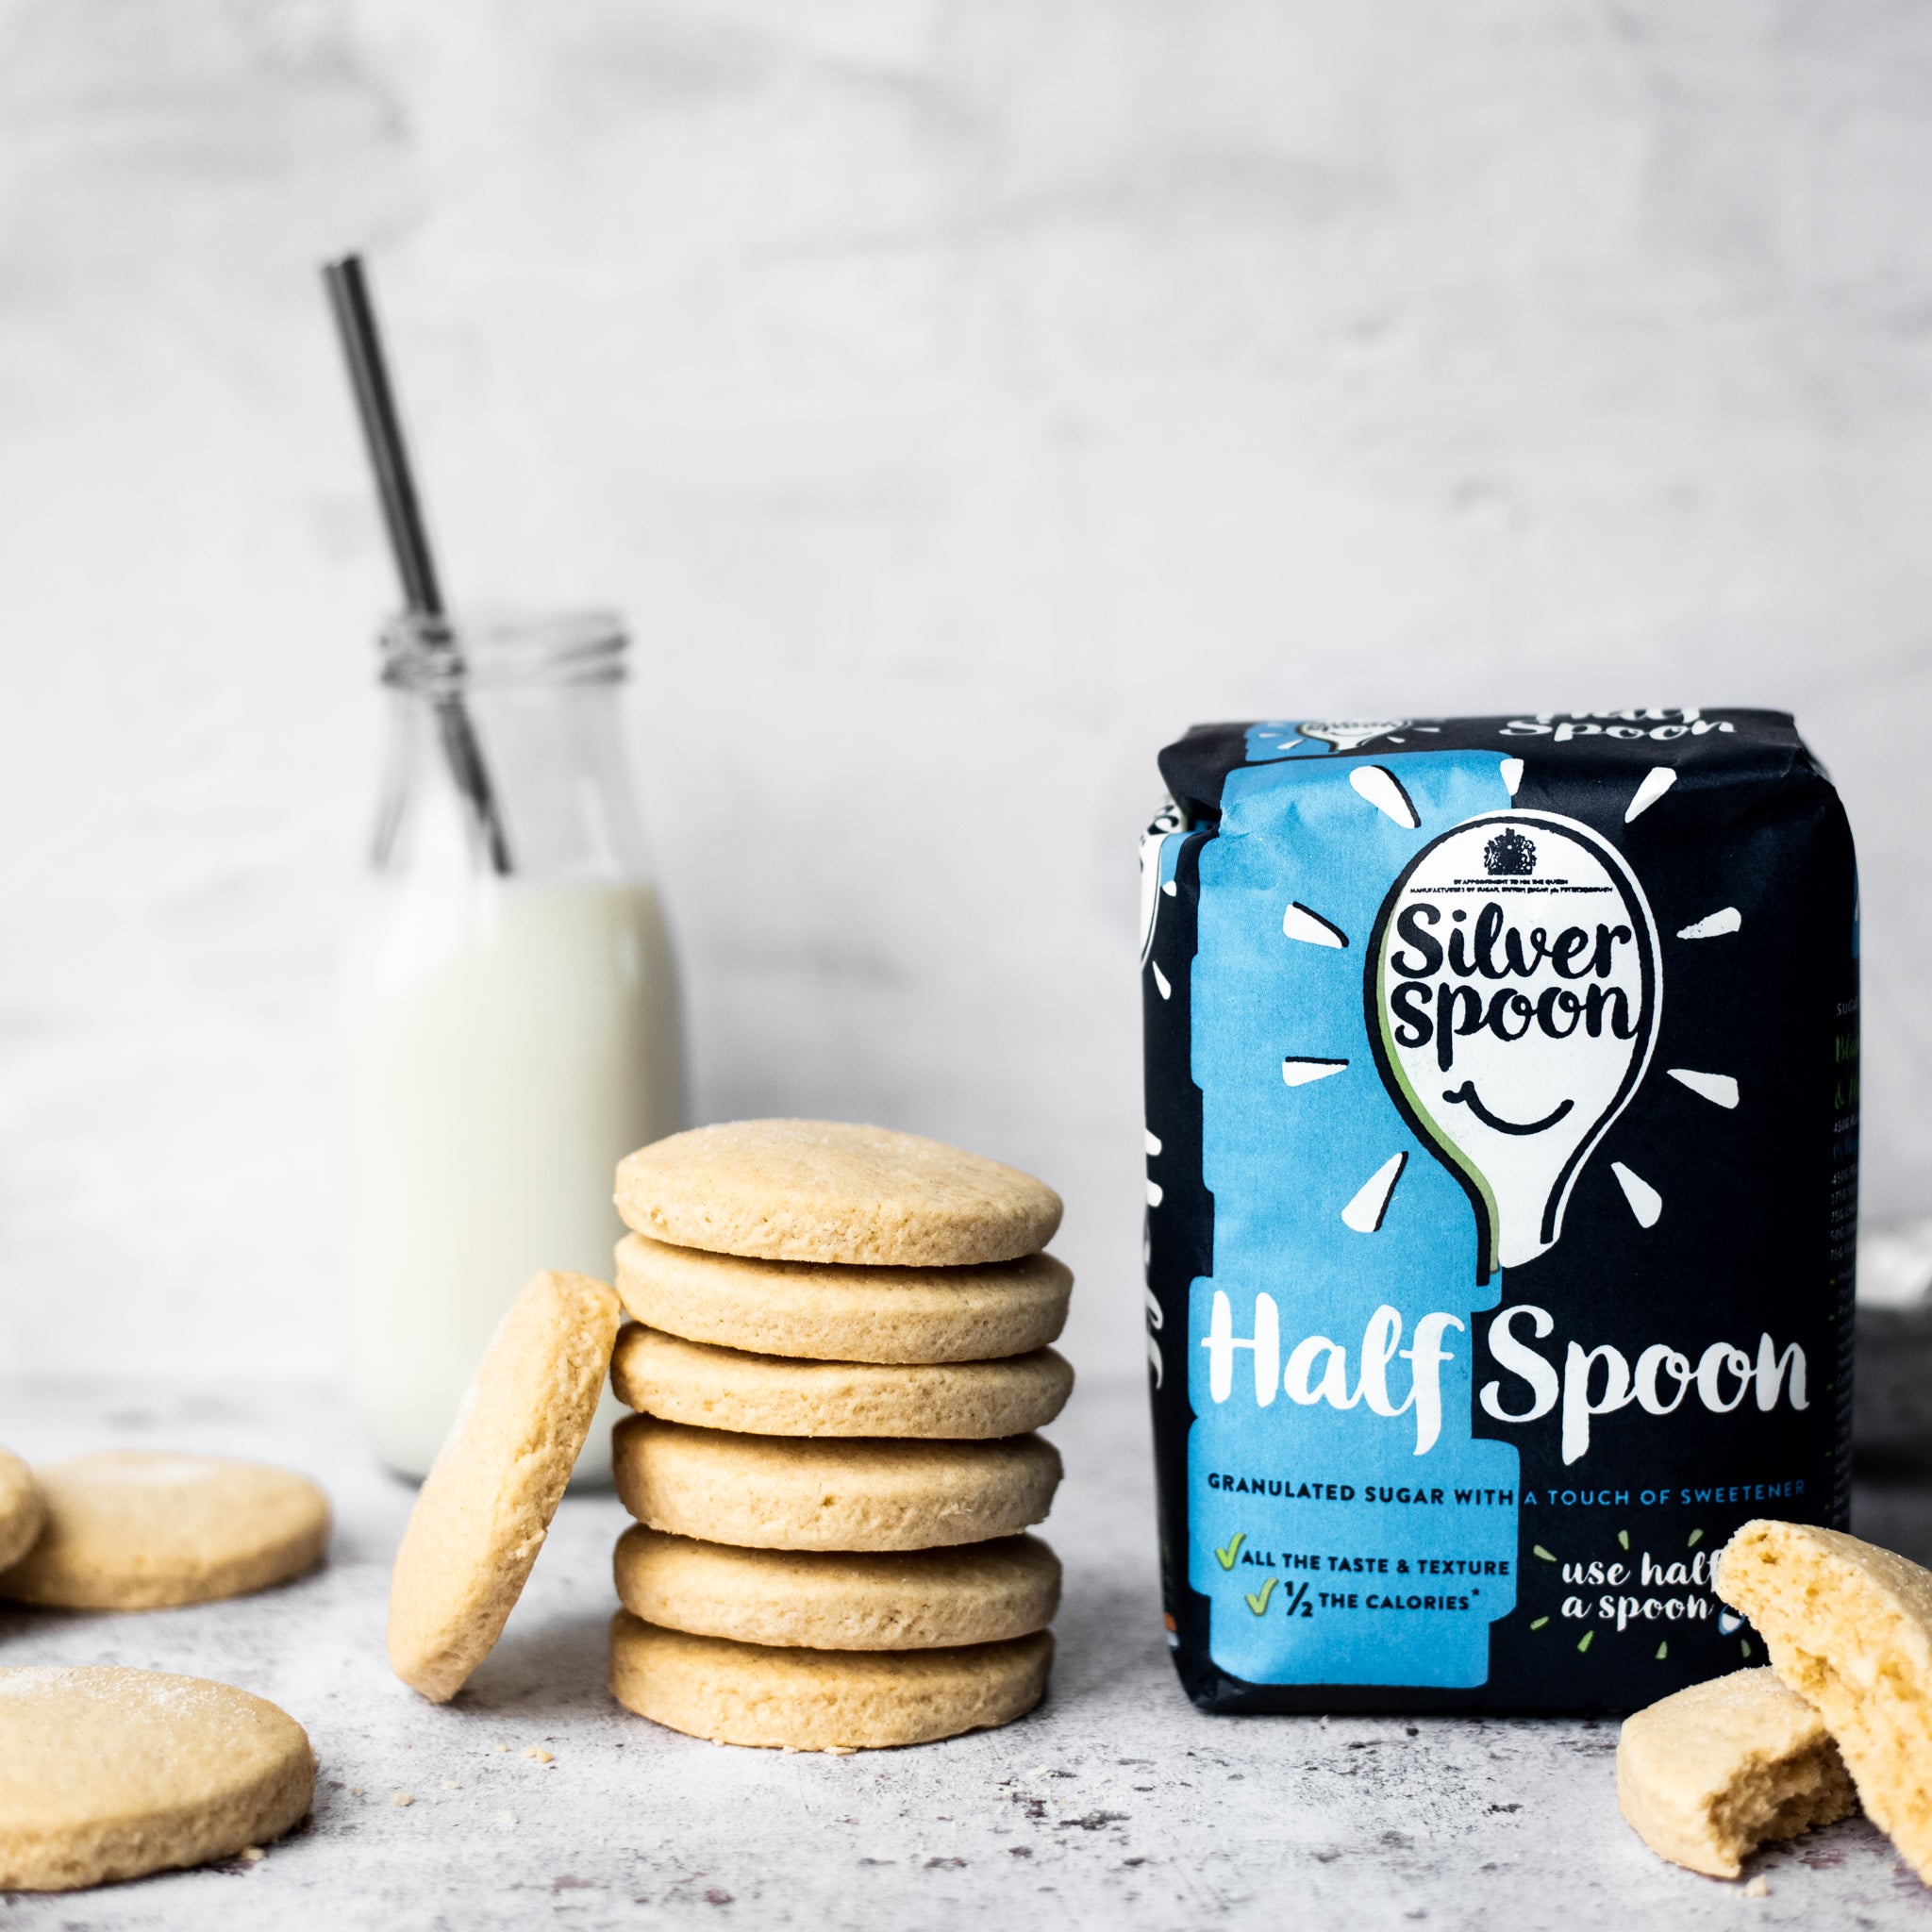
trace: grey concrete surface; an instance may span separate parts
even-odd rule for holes
[[[491,1928],[502,1926],[1144,1927],[1340,1925],[1356,1928],[1932,1926],[1932,1899],[1864,1821],[1852,1821],[1756,1860],[1767,1897],[1664,1866],[1620,1823],[1612,1789],[1613,1722],[1205,1718],[1183,1700],[1167,1661],[1159,1621],[1142,1391],[1124,1381],[1083,1386],[1057,1430],[1070,1474],[1046,1532],[1066,1558],[1068,1585],[1050,1700],[1038,1714],[1006,1730],[917,1749],[839,1757],[718,1748],[661,1730],[612,1706],[602,1684],[610,1544],[625,1519],[608,1495],[570,1498],[499,1649],[454,1706],[427,1707],[388,1675],[381,1652],[386,1568],[411,1493],[371,1465],[331,1398],[299,1388],[222,1393],[144,1386],[0,1385],[0,1437],[38,1458],[109,1442],[185,1445],[273,1457],[310,1470],[329,1484],[340,1509],[332,1564],[314,1578],[239,1603],[126,1617],[0,1611],[0,1662],[108,1661],[215,1675],[275,1699],[308,1725],[323,1767],[312,1820],[260,1860],[57,1898],[0,1895],[0,1932],[133,1928]],[[1924,1555],[1932,1524],[1924,1481],[1904,1476],[1866,1501],[1874,1526]]]

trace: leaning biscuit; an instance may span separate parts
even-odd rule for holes
[[[0,1596],[52,1607],[133,1610],[203,1603],[250,1592],[306,1574],[322,1562],[329,1533],[330,1510],[325,1493],[308,1476],[275,1467],[210,1456],[125,1450],[94,1453],[39,1466],[33,1474],[45,1507],[45,1527],[24,1558],[0,1574]]]
[[[1755,1519],[1737,1530],[1721,1556],[1716,1577],[1717,1594],[1751,1620],[1765,1640],[1773,1666],[1787,1686],[1816,1707],[1848,1767],[1864,1807],[1923,1880],[1932,1884],[1932,1572],[1848,1535],[1806,1524]]]
[[[274,1705],[233,1687],[197,1678],[111,1666],[0,1668],[0,1890],[62,1891],[225,1857],[280,1837],[308,1812],[314,1785],[314,1757],[303,1728]]]
[[[525,1585],[593,1419],[621,1311],[614,1290],[576,1274],[549,1272],[536,1275],[522,1289],[492,1340],[417,1499],[392,1571],[389,1613],[389,1656],[394,1674],[435,1703],[451,1698],[491,1649]]]
[[[663,1332],[751,1353],[824,1360],[920,1364],[985,1360],[1029,1353],[1057,1340],[1064,1325],[1074,1275],[1061,1262],[1044,1253],[976,1267],[887,1267],[757,1259],[675,1246],[632,1233],[617,1248],[617,1290],[633,1317]]]
[[[18,1457],[0,1448],[0,1572],[23,1557],[40,1535],[44,1522],[44,1507],[29,1466]]]
[[[1059,1413],[1074,1385],[1072,1367],[1051,1348],[1006,1360],[925,1366],[810,1361],[754,1355],[689,1341],[631,1323],[619,1332],[612,1365],[612,1386],[619,1399],[634,1409],[676,1422],[742,1433],[817,1437],[880,1437],[985,1440],[1018,1435],[1049,1423]]]
[[[639,1415],[623,1420],[613,1432],[613,1465],[619,1495],[633,1517],[663,1532],[751,1548],[806,1550],[914,1550],[980,1541],[1013,1534],[1045,1518],[1061,1474],[1060,1457],[1049,1442],[1034,1435],[977,1442],[778,1438],[704,1429]]]
[[[1783,1685],[1774,1669],[1748,1669],[1688,1688],[1627,1718],[1623,1724],[1616,1759],[1618,1800],[1625,1819],[1659,1856],[1695,1871],[1724,1878],[1738,1877],[1744,1857],[1766,1840],[1781,1840],[1848,1816],[1858,1803],[1839,1752],[1816,1709]]]
[[[1009,1723],[1032,1708],[1045,1692],[1053,1642],[1045,1631],[996,1644],[898,1653],[771,1648],[658,1629],[620,1609],[611,1624],[610,1690],[625,1707],[673,1729],[721,1742],[804,1750],[888,1747],[920,1743]]]
[[[625,1222],[639,1232],[675,1245],[772,1259],[915,1267],[977,1265],[1018,1258],[1042,1249],[1060,1223],[1062,1205],[1055,1191],[1018,1170],[927,1138],[872,1126],[814,1121],[762,1120],[705,1126],[661,1140],[626,1157],[618,1166],[615,1202]]]
[[[826,1553],[743,1549],[703,1542],[633,1524],[619,1541],[613,1564],[620,1602],[644,1623],[664,1628],[770,1646],[865,1651],[924,1649],[1004,1641],[1045,1628],[1058,1609],[1060,1564],[1047,1545],[1031,1536],[1016,1536],[959,1548],[904,1553]]]

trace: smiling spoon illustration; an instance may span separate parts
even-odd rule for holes
[[[1368,1035],[1386,1087],[1417,1134],[1467,1191],[1478,1218],[1477,1279],[1537,1258],[1558,1240],[1569,1196],[1589,1157],[1639,1086],[1652,1055],[1661,1001],[1657,929],[1641,889],[1619,853],[1589,826],[1558,816],[1511,810],[1470,820],[1428,842],[1397,878],[1381,906],[1364,965]]]
[[[1408,726],[1408,719],[1379,720],[1313,721],[1300,723],[1295,728],[1303,738],[1325,743],[1338,752],[1353,752],[1374,740],[1401,732]]]

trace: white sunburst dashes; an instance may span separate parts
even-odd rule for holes
[[[1741,928],[1741,915],[1736,907],[1726,907],[1677,930],[1676,937],[1681,940],[1694,941],[1734,934]]]
[[[1358,765],[1350,770],[1349,780],[1352,789],[1366,801],[1405,829],[1418,829],[1421,824],[1420,817],[1407,791],[1391,772],[1378,765]]]
[[[1345,1070],[1349,1064],[1347,1058],[1330,1058],[1289,1056],[1283,1059],[1283,1080],[1289,1087],[1298,1087],[1327,1078]]]
[[[1360,1188],[1342,1210],[1341,1218],[1347,1226],[1358,1233],[1371,1234],[1380,1231],[1397,1184],[1408,1159],[1407,1151],[1391,1157]]]
[[[1301,942],[1345,950],[1349,944],[1348,937],[1340,927],[1299,901],[1291,901],[1285,909],[1282,924],[1283,936]]]
[[[1679,1068],[1670,1068],[1665,1070],[1670,1077],[1711,1103],[1727,1109],[1733,1109],[1739,1105],[1740,1091],[1737,1080],[1732,1076]]]
[[[1632,823],[1663,796],[1676,781],[1677,774],[1673,767],[1659,766],[1651,768],[1641,782],[1624,814],[1624,824]]]
[[[1643,1228],[1655,1226],[1662,1214],[1663,1201],[1658,1191],[1622,1162],[1612,1161],[1611,1168],[1634,1217]]]

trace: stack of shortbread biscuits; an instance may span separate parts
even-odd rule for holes
[[[1060,1222],[1059,1197],[1028,1175],[939,1142],[873,1127],[761,1120],[682,1133],[628,1156],[618,1171],[617,1206],[633,1233],[618,1248],[618,1291],[634,1321],[619,1332],[611,1375],[618,1397],[638,1412],[616,1427],[613,1457],[619,1493],[637,1522],[618,1542],[610,1683],[622,1704],[669,1727],[719,1741],[805,1750],[902,1745],[1013,1721],[1044,1694],[1061,1573],[1051,1549],[1022,1531],[1046,1516],[1062,1471],[1058,1452],[1031,1431],[1056,1417],[1072,1389],[1072,1369],[1047,1344],[1061,1331],[1073,1277],[1041,1249]]]

